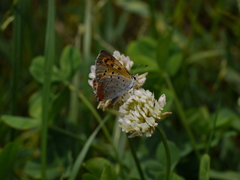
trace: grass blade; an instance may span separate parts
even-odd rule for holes
[[[23,12],[24,0],[19,0],[14,8],[14,12],[13,31],[13,43],[12,62],[13,67],[12,84],[12,95],[11,110],[11,114],[16,114],[17,102],[17,95],[19,90],[18,87],[19,78],[20,66],[21,55],[22,49],[21,51],[22,43],[22,26]]]
[[[55,57],[55,33],[54,29],[55,15],[55,1],[51,0],[49,0],[48,3],[47,27],[46,33],[45,48],[45,58],[44,77],[43,90],[42,111],[42,122],[41,143],[41,156],[42,170],[41,168],[42,179],[45,180],[46,178],[46,173],[47,153],[47,134],[48,114],[50,92],[51,78],[53,62]]]
[[[14,7],[14,12],[13,31],[13,43],[12,62],[13,69],[12,80],[12,87],[11,91],[12,95],[11,108],[11,114],[13,115],[17,114],[17,107],[18,97],[17,95],[19,91],[18,85],[19,79],[20,69],[20,65],[22,48],[21,48],[23,43],[22,42],[22,24],[23,18],[24,4],[24,0],[21,0],[17,2],[17,3]],[[11,139],[13,140],[15,137],[16,132],[13,128],[11,131]]]
[[[209,139],[207,145],[206,149],[206,153],[210,152],[209,151],[210,146],[211,148],[211,142],[213,138],[213,135],[215,131],[217,119],[219,110],[221,106],[221,104],[219,104],[217,111],[215,115],[213,123],[213,127],[210,133]]]
[[[90,58],[91,39],[91,15],[92,9],[91,11],[92,5],[92,0],[87,0],[89,1],[86,1],[85,13],[84,26],[83,46],[83,64],[82,68],[83,76],[83,83],[84,91],[89,93],[90,87],[88,84],[88,78],[89,68],[92,62],[90,60],[91,56]],[[87,96],[88,98],[88,93]]]
[[[108,114],[105,118],[99,125],[91,135],[84,146],[82,150],[79,154],[73,166],[72,172],[70,174],[69,180],[73,180],[76,179],[77,174],[82,163],[89,149],[89,148],[91,145],[95,137],[101,128],[110,116]]]
[[[172,84],[171,80],[166,72],[165,75],[166,81],[174,96],[174,98],[177,110],[178,110],[178,112],[181,122],[184,127],[192,145],[197,158],[200,159],[200,154],[198,149],[197,148],[197,144],[193,135],[192,131],[189,126],[188,122],[186,120],[185,114],[184,112],[181,104],[180,101],[177,96],[174,88]]]

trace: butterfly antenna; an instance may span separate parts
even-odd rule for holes
[[[149,65],[146,65],[140,69],[138,70],[140,71],[148,66]]]
[[[141,64],[139,63],[135,69],[134,68],[133,74],[135,74],[135,72],[139,66]]]

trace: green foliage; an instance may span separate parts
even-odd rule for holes
[[[175,143],[168,141],[169,151],[170,149],[171,165],[171,169],[173,170],[177,164],[180,158],[180,152],[176,145],[175,144]],[[156,154],[157,158],[158,161],[161,162],[162,166],[165,167],[166,167],[167,163],[166,154],[162,153],[165,151],[163,145],[163,143],[160,143],[157,148]]]
[[[13,173],[12,173],[14,165],[15,164],[18,153],[18,151],[20,143],[18,140],[13,141],[15,142],[11,142],[4,147],[0,154],[0,164],[1,168],[0,173],[0,178],[2,179],[6,179],[11,178]]]
[[[97,103],[91,88],[87,82],[90,70],[100,50],[104,49],[112,53],[115,49],[135,62],[130,74],[140,74],[148,72],[147,79],[143,87],[154,93],[157,100],[162,93],[166,95],[166,105],[162,112],[171,112],[173,114],[162,118],[158,125],[166,135],[171,159],[170,180],[198,179],[202,180],[211,179],[240,179],[240,143],[240,55],[239,50],[240,44],[239,7],[236,1],[145,1],[141,0],[101,1],[67,1],[55,2],[56,9],[43,1],[29,1],[20,0],[2,2],[0,13],[0,92],[1,96],[0,101],[0,179],[44,179],[43,171],[46,171],[46,179],[53,180],[57,179],[114,180],[165,179],[168,162],[164,145],[158,133],[154,132],[152,137],[139,137],[132,139],[131,143],[134,148],[134,153],[132,152],[125,135],[118,126],[117,118],[118,105],[103,112],[97,109]],[[141,177],[141,170],[145,177]],[[49,8],[54,8],[48,13]]]
[[[44,67],[45,61],[44,57],[40,56],[35,58],[32,60],[32,63],[30,67],[30,72],[31,74],[35,79],[37,81],[40,83],[43,83],[44,79]],[[51,81],[53,82],[57,82],[62,80],[64,78],[61,75],[60,71],[58,70],[56,66],[53,66],[52,73]]]
[[[139,63],[148,65],[148,67],[143,70],[146,71],[155,71],[155,73],[158,69],[158,65],[156,61],[156,54],[157,42],[153,39],[149,37],[144,37],[136,41],[135,41],[130,44],[129,45],[127,49],[127,53],[130,58],[131,56],[131,60],[132,60],[137,64]]]
[[[33,119],[24,117],[12,116],[8,115],[5,115],[1,116],[1,118],[3,121],[4,122],[9,126],[13,128],[15,128],[21,130],[27,130],[32,128],[36,128],[40,126],[41,124],[42,123],[38,120]]]
[[[102,180],[115,179],[117,178],[114,168],[109,161],[103,158],[92,158],[85,162],[83,165],[95,178]]]
[[[209,180],[209,176],[210,164],[210,158],[208,154],[204,154],[201,159],[200,164],[199,176],[199,180]]]
[[[228,171],[224,172],[211,170],[210,172],[210,176],[213,178],[221,180],[228,179],[232,180],[236,180],[240,178],[240,177],[239,173],[234,172],[230,171]]]
[[[60,57],[60,68],[58,68],[54,65],[52,69],[52,74],[51,81],[53,82],[57,82],[66,81],[72,79],[73,76],[80,66],[81,58],[79,51],[75,48],[71,46],[66,46],[63,51]],[[44,77],[44,61],[45,63],[44,57],[40,56],[35,58],[34,58],[30,67],[30,72],[31,74],[35,79],[37,81],[40,83],[43,83]]]

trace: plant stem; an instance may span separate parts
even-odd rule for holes
[[[129,137],[128,140],[131,151],[133,157],[138,170],[139,174],[141,178],[141,180],[145,180],[143,172],[139,161],[137,157],[136,152],[132,144],[133,143]]]
[[[176,94],[175,90],[169,77],[166,72],[164,75],[167,83],[169,87],[173,94],[176,106],[181,122],[185,129],[190,140],[193,147],[195,153],[198,159],[200,159],[200,155],[198,150],[196,144],[194,137],[190,128],[189,127],[188,123],[187,123],[185,115],[179,100]]]
[[[109,118],[109,115],[104,118],[104,119],[98,126],[91,135],[86,142],[78,156],[75,162],[74,163],[74,164],[69,177],[68,180],[75,180],[79,171],[81,165],[84,159],[85,158],[89,148],[90,148],[91,145],[95,137],[101,128],[104,124]]]
[[[78,96],[89,109],[95,117],[99,124],[103,121],[102,119],[96,110],[89,101],[83,94],[79,92],[78,95]],[[102,127],[104,134],[109,142],[110,142],[111,145],[115,154],[117,160],[120,162],[120,161],[117,150],[116,151],[116,147],[115,147],[110,134],[108,130],[104,124]],[[70,84],[67,84],[70,90],[75,91],[77,91],[75,87]]]
[[[13,44],[12,61],[13,71],[12,80],[12,94],[11,109],[11,113],[12,115],[16,114],[17,100],[18,99],[17,95],[19,90],[18,87],[19,78],[20,64],[22,48],[22,26],[23,12],[24,0],[21,0],[17,2],[17,3],[14,7],[14,12],[13,31]]]
[[[45,180],[46,178],[46,174],[47,154],[47,134],[48,128],[47,130],[48,120],[49,101],[50,93],[51,78],[52,72],[52,67],[55,56],[55,33],[54,29],[55,19],[55,1],[53,0],[49,0],[48,2],[47,23],[46,35],[45,46],[45,60],[43,89],[42,104],[42,121],[41,142],[41,161],[42,165],[41,170],[41,175],[42,175],[41,179]]]
[[[219,110],[221,106],[221,105],[220,103],[217,109],[217,111],[214,118],[212,130],[211,130],[209,138],[206,149],[206,154],[208,154],[210,146],[211,146],[211,143],[213,136],[216,126],[217,119]]]
[[[69,112],[68,117],[68,121],[74,124],[78,123],[77,122],[77,117],[79,112],[78,101],[77,95],[78,97],[77,91],[71,91],[70,97]],[[75,39],[74,47],[79,50],[81,49],[80,44],[81,46],[81,40],[82,30],[80,29],[83,29],[80,24],[78,27],[78,30]],[[80,75],[80,71],[77,71],[72,80],[72,83],[74,87],[79,87],[80,83],[79,79]]]
[[[24,4],[25,1],[24,0],[20,0],[15,4],[14,8],[14,12],[13,31],[13,49],[11,59],[12,57],[12,68],[13,66],[12,75],[11,94],[12,99],[11,100],[11,113],[12,115],[16,115],[17,114],[18,96],[19,88],[18,81],[19,83],[20,66],[22,47],[22,31]],[[16,135],[16,131],[15,129],[11,129],[11,133],[10,137],[12,141],[14,140]]]
[[[83,64],[82,67],[84,68],[80,70],[82,70],[83,78],[83,82],[84,92],[85,92],[89,93],[90,87],[88,84],[88,77],[87,75],[89,71],[89,68],[92,62],[91,59],[90,55],[91,43],[91,30],[92,6],[92,0],[87,0],[86,2],[84,18],[84,27],[83,44]],[[88,98],[88,93],[87,95]]]
[[[171,169],[171,160],[169,148],[168,146],[166,137],[162,130],[158,127],[156,128],[163,142],[164,147],[165,149],[167,160],[167,166],[166,171],[165,180],[168,180],[169,178],[170,173]]]

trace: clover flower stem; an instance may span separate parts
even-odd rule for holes
[[[128,140],[132,155],[136,164],[139,174],[141,178],[141,180],[145,180],[143,172],[139,161],[137,157],[136,152],[132,144],[133,143],[132,140],[133,139],[127,138]]]
[[[190,140],[192,145],[197,158],[200,160],[200,154],[197,148],[196,144],[195,139],[191,130],[188,123],[187,123],[185,115],[179,100],[176,94],[175,90],[169,77],[167,73],[164,73],[165,78],[168,86],[172,92],[173,94],[176,106],[181,122],[185,129]]]
[[[168,180],[169,178],[171,167],[171,161],[169,148],[168,146],[166,137],[163,131],[157,126],[156,128],[161,138],[162,139],[166,154],[167,160],[167,166],[166,171],[165,180]]]

